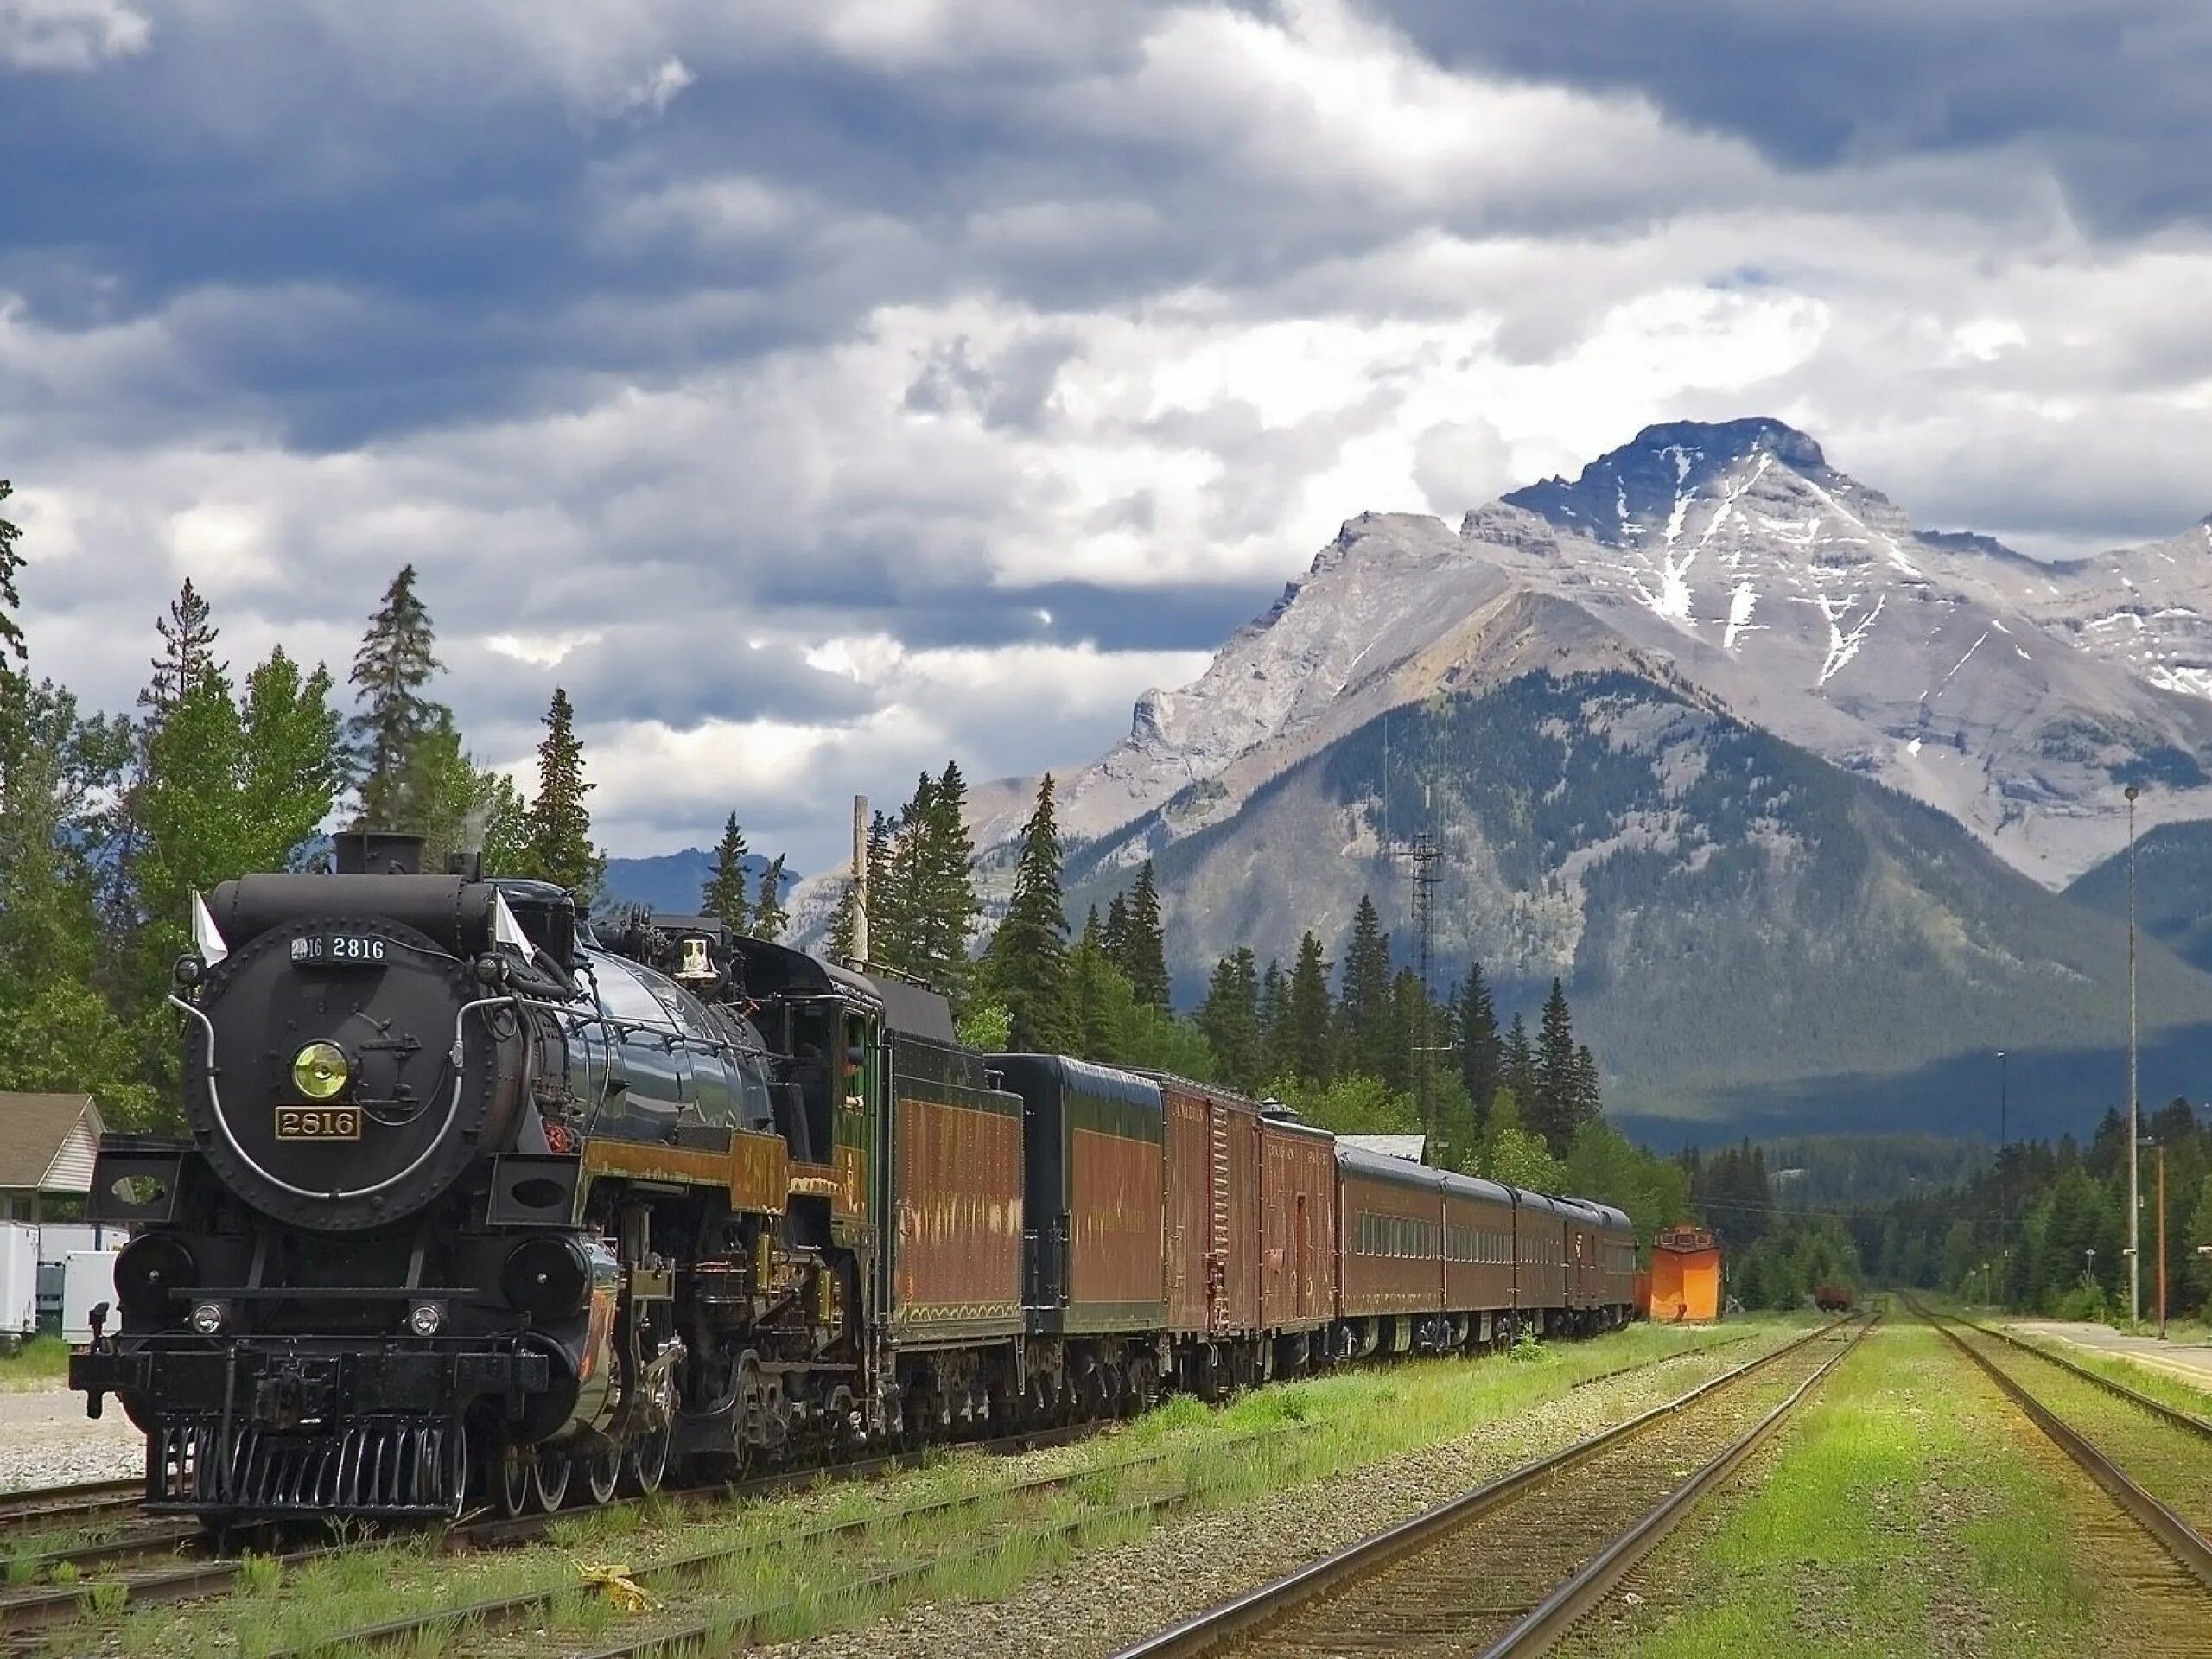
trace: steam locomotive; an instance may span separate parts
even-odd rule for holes
[[[147,1438],[146,1506],[220,1526],[291,1514],[449,1516],[481,1500],[508,1514],[660,1486],[673,1464],[696,1479],[901,1441],[1135,1409],[1172,1387],[1210,1393],[1365,1354],[1477,1348],[1528,1329],[1596,1329],[1630,1315],[1634,1236],[1623,1214],[1376,1157],[1224,1090],[1050,1056],[986,1056],[962,1046],[940,995],[691,919],[599,937],[558,887],[419,870],[419,841],[359,833],[340,837],[337,874],[245,875],[194,900],[194,950],[175,966],[188,1140],[107,1136],[93,1176],[92,1213],[136,1229],[115,1267],[120,1321],[70,1363],[93,1416],[112,1394]]]

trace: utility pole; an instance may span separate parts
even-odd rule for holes
[[[1414,918],[1421,1006],[1417,1030],[1414,1077],[1419,1119],[1433,1150],[1438,1127],[1435,1118],[1433,1068],[1434,1043],[1433,1032],[1435,893],[1441,876],[1438,867],[1441,853],[1433,833],[1426,828],[1414,836],[1411,848]],[[1425,788],[1425,805],[1431,805]]]
[[[2140,790],[2132,783],[2125,788],[2128,824],[2128,1096],[2129,1106],[2128,1224],[2128,1274],[2130,1329],[2139,1326],[2140,1303],[2139,1283],[2139,1124],[2138,1026],[2137,870],[2135,804]]]
[[[1999,1049],[1997,1052],[2000,1073],[1999,1114],[1999,1140],[1997,1156],[1998,1203],[1997,1229],[2000,1245],[2004,1243],[2007,1221],[2005,1199],[2006,1180],[2005,1164],[2005,1150],[2008,1141],[2007,1122],[2006,1051]]]

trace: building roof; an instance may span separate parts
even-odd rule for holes
[[[1425,1148],[1425,1136],[1419,1134],[1377,1134],[1374,1135],[1339,1135],[1336,1138],[1340,1144],[1352,1147],[1363,1151],[1417,1162],[1421,1160]]]
[[[91,1185],[91,1156],[104,1128],[92,1096],[86,1094],[0,1092],[0,1189],[87,1192]]]

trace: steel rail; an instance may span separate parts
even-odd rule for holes
[[[1850,1357],[1878,1319],[1878,1314],[1861,1324],[1844,1348],[1830,1357],[1742,1435],[1617,1536],[1599,1554],[1557,1587],[1484,1652],[1484,1659],[1516,1659],[1543,1652],[1608,1597],[1624,1576],[1647,1554],[1694,1508],[1699,1500],[1724,1481],[1796,1411],[1828,1375]]]
[[[2170,1508],[2136,1483],[2093,1443],[2037,1401],[2024,1386],[1951,1328],[1952,1322],[1908,1296],[1905,1304],[1972,1360],[2055,1443],[2117,1502],[2121,1509],[2154,1537],[2199,1582],[2212,1590],[2212,1544]]]
[[[34,1554],[15,1556],[8,1563],[11,1573],[28,1583],[64,1565],[79,1567],[166,1552],[173,1554],[179,1548],[196,1545],[207,1535],[197,1524],[163,1526],[147,1532],[63,1547]]]
[[[1489,1513],[1524,1492],[1814,1343],[1851,1322],[1836,1319],[1699,1384],[1686,1393],[1369,1537],[1116,1652],[1112,1659],[1189,1659],[1206,1654],[1359,1576],[1371,1573],[1443,1534]]]
[[[2076,1361],[2002,1328],[1959,1315],[1947,1315],[1957,1323],[2038,1357],[2117,1395],[2156,1414],[2171,1425],[2204,1438],[2212,1439],[2212,1421],[2166,1404],[2121,1382],[2092,1370]]]
[[[145,1484],[143,1476],[130,1478],[18,1490],[0,1495],[0,1529],[15,1529],[117,1509],[137,1507],[143,1500]]]

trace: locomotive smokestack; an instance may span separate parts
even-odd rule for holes
[[[419,874],[425,838],[416,834],[354,830],[336,832],[332,835],[334,868],[337,874]]]
[[[853,862],[852,887],[854,920],[853,933],[853,953],[855,960],[865,963],[869,956],[868,908],[868,803],[866,796],[855,795],[853,812]]]

